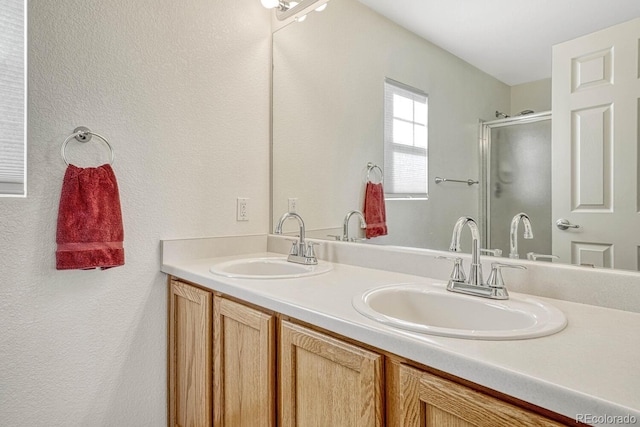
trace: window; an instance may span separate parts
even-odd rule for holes
[[[411,198],[426,199],[428,195],[428,95],[419,90],[389,79],[385,79],[384,134],[385,191],[388,198]]]
[[[25,195],[25,190],[25,53],[25,0],[0,0],[0,148],[0,195]]]

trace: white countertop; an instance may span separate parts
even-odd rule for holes
[[[188,260],[165,261],[161,268],[163,272],[323,328],[389,352],[440,370],[575,419],[578,413],[595,416],[632,416],[640,423],[640,314],[631,312],[540,297],[534,297],[552,304],[564,312],[569,324],[562,332],[546,337],[524,340],[502,341],[471,340],[418,334],[382,325],[358,313],[350,304],[353,296],[373,287],[397,283],[442,283],[446,281],[399,273],[335,263],[332,272],[304,278],[272,280],[234,279],[213,275],[208,269],[216,262],[253,256],[282,256],[282,254],[266,253]],[[610,425],[597,422],[597,418],[591,418],[593,425]],[[523,295],[511,291],[512,296]]]

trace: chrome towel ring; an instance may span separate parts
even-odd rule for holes
[[[92,135],[98,138],[105,144],[109,150],[110,154],[110,160],[109,165],[113,164],[115,155],[112,147],[108,141],[102,136],[92,131],[86,127],[82,126],[75,128],[73,134],[66,138],[62,145],[61,150],[61,154],[64,161],[67,166],[71,165],[70,164],[66,156],[66,147],[69,142],[74,138],[78,141],[83,143],[88,142],[92,139]]]
[[[383,170],[377,165],[371,162],[370,162],[368,163],[367,164],[367,182],[371,182],[375,184],[381,184],[383,183],[384,175]],[[379,182],[373,182],[371,179],[371,172],[376,170],[379,172],[380,176]]]

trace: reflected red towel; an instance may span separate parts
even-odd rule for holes
[[[370,238],[380,236],[387,235],[386,214],[383,185],[380,183],[376,184],[368,181],[366,185],[364,207],[363,212],[367,225],[365,234],[366,238]]]
[[[68,165],[63,181],[58,214],[56,242],[57,242],[56,265],[57,270],[74,269],[110,268],[124,264],[123,229],[117,181],[110,165],[106,164],[95,168],[80,168],[73,165]]]

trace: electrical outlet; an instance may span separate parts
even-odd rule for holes
[[[295,213],[297,212],[297,205],[298,199],[296,198],[289,198],[288,201],[288,212]]]
[[[247,221],[249,220],[248,213],[248,198],[244,198],[238,197],[237,200],[237,221]]]

